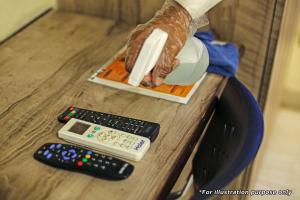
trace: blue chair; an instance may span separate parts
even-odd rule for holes
[[[264,125],[262,113],[256,100],[247,88],[239,81],[235,78],[230,78],[219,100],[217,101],[215,111],[205,134],[197,152],[193,160],[193,169],[190,177],[193,179],[194,185],[197,192],[193,199],[197,200],[209,198],[211,195],[203,193],[202,191],[209,191],[220,190],[233,181],[254,159],[262,141]],[[168,199],[176,199],[185,192],[182,191],[171,194]],[[233,188],[237,190],[242,188]]]

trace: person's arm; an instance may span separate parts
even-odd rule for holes
[[[145,85],[161,85],[163,82],[165,77],[175,69],[179,65],[179,61],[175,58],[185,43],[190,32],[191,26],[198,25],[192,22],[204,14],[211,8],[221,0],[167,0],[161,10],[157,12],[153,18],[145,24],[139,25],[131,34],[127,43],[127,48],[125,62],[127,71],[130,73],[136,61],[144,42],[154,29],[158,28],[168,33],[168,39],[159,59],[152,72],[146,75],[142,83]]]

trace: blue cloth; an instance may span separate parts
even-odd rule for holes
[[[208,50],[209,56],[209,66],[207,70],[207,72],[213,73],[221,75],[228,77],[235,76],[236,73],[238,69],[239,55],[238,49],[237,48],[234,44],[230,43],[224,44],[213,44],[212,41],[214,41],[215,37],[212,32],[197,32],[194,36],[201,40],[204,43]]]

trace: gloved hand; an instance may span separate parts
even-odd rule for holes
[[[173,0],[167,0],[161,10],[157,12],[153,18],[145,24],[139,25],[136,28],[131,34],[128,41],[125,61],[126,65],[126,70],[130,73],[136,61],[144,42],[154,29],[158,28],[168,33],[168,39],[166,43],[165,47],[161,54],[159,59],[153,70],[149,74],[144,77],[142,84],[148,86],[158,86],[162,84],[166,76],[179,65],[179,61],[175,58],[185,43],[189,34],[189,28],[191,24],[192,19],[189,13],[179,4]]]

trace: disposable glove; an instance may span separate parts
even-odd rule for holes
[[[149,86],[158,86],[162,84],[166,76],[176,68],[179,64],[179,62],[176,58],[176,56],[179,52],[185,43],[189,34],[189,31],[192,20],[191,16],[185,8],[184,8],[178,3],[172,0],[166,1],[161,10],[157,12],[153,18],[145,24],[138,25],[134,31],[130,35],[127,45],[126,56],[125,60],[127,72],[131,72],[132,69],[136,61],[144,42],[154,29],[158,28],[168,33],[168,39],[162,52],[153,70],[148,74],[144,78],[142,84]]]
[[[125,62],[127,71],[130,73],[136,61],[144,42],[154,29],[158,28],[168,33],[168,39],[164,49],[160,56],[160,57],[153,70],[144,77],[142,84],[150,86],[158,86],[162,84],[166,76],[170,73],[180,64],[178,59],[175,58],[184,45],[188,37],[193,35],[196,31],[202,25],[206,18],[204,14],[222,0],[167,0],[160,11],[158,11],[152,19],[145,24],[139,25],[130,35],[127,46]]]

